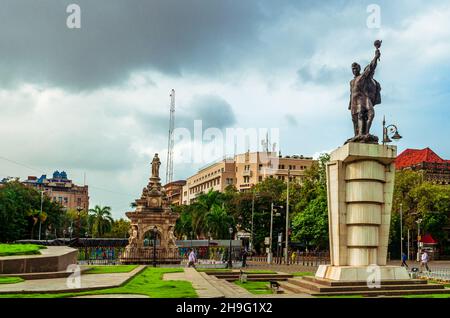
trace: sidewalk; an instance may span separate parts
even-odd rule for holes
[[[223,298],[224,294],[218,290],[215,286],[212,285],[208,279],[207,279],[193,268],[184,268],[184,272],[176,273],[168,273],[163,275],[163,280],[182,280],[191,282],[193,287],[197,293],[200,298]]]
[[[145,268],[141,265],[130,272],[126,273],[96,274],[85,274],[80,276],[81,282],[80,287],[72,287],[68,286],[68,281],[70,282],[74,279],[66,278],[46,279],[28,280],[14,284],[0,284],[0,294],[11,293],[36,293],[73,292],[119,287]]]

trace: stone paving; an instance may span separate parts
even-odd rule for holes
[[[168,273],[163,275],[163,280],[182,280],[191,282],[193,287],[197,293],[200,298],[223,298],[224,294],[215,287],[211,282],[198,272],[193,268],[184,268],[184,272],[176,273]]]
[[[80,287],[68,287],[68,279],[66,278],[47,279],[29,280],[14,284],[0,284],[0,293],[10,293],[33,292],[43,293],[50,292],[73,292],[87,290],[100,289],[118,287],[127,281],[132,277],[144,269],[144,266],[138,266],[137,268],[127,273],[94,274],[81,275],[81,282]]]

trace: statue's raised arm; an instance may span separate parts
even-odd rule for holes
[[[377,42],[376,40],[375,45],[376,47],[375,56],[368,66],[366,66],[362,75],[363,78],[370,78],[374,76],[374,73],[377,66],[377,63],[380,59],[381,53],[379,49],[380,46],[377,46]],[[379,45],[381,45],[381,41],[378,42],[380,42]]]

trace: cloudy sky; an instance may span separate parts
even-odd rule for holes
[[[0,0],[0,177],[50,174],[55,170],[65,170],[75,182],[82,183],[84,172],[90,189],[91,204],[111,205],[115,217],[121,217],[146,184],[149,176],[151,158],[156,151],[162,157],[161,175],[165,175],[170,89],[176,89],[176,127],[186,129],[194,135],[194,120],[202,120],[202,129],[215,128],[225,133],[227,128],[278,128],[277,144],[283,154],[315,155],[336,148],[352,135],[352,126],[348,110],[349,82],[352,77],[350,65],[355,61],[365,66],[374,55],[373,40],[383,39],[381,60],[375,76],[382,86],[382,104],[377,106],[373,132],[380,135],[382,116],[386,115],[388,122],[397,124],[404,138],[398,143],[399,149],[430,147],[445,159],[450,159],[449,135],[450,57],[450,3],[446,1],[374,1],[226,0],[39,0]],[[175,142],[174,179],[186,178],[219,154],[212,152],[194,161],[186,160],[186,154],[206,150],[208,141],[183,139]],[[81,28],[68,28],[66,8],[73,2],[81,8]],[[373,3],[379,6],[381,19],[377,28],[367,7]],[[227,147],[223,154],[232,154],[235,148]],[[254,150],[258,147],[257,143],[247,146]]]

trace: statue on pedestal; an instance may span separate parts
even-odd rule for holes
[[[152,164],[152,178],[159,178],[159,168],[161,164],[160,160],[157,153],[155,153],[154,157],[151,164]]]
[[[354,137],[349,139],[346,143],[350,142],[371,143],[378,144],[378,137],[370,134],[370,129],[375,115],[374,106],[381,103],[381,94],[380,96],[381,87],[379,83],[373,78],[377,63],[380,59],[381,54],[379,49],[381,46],[382,41],[378,40],[374,44],[376,49],[374,58],[361,74],[361,66],[355,62],[352,65],[352,70],[354,77],[350,83],[350,100],[348,108],[351,112],[354,129]]]

